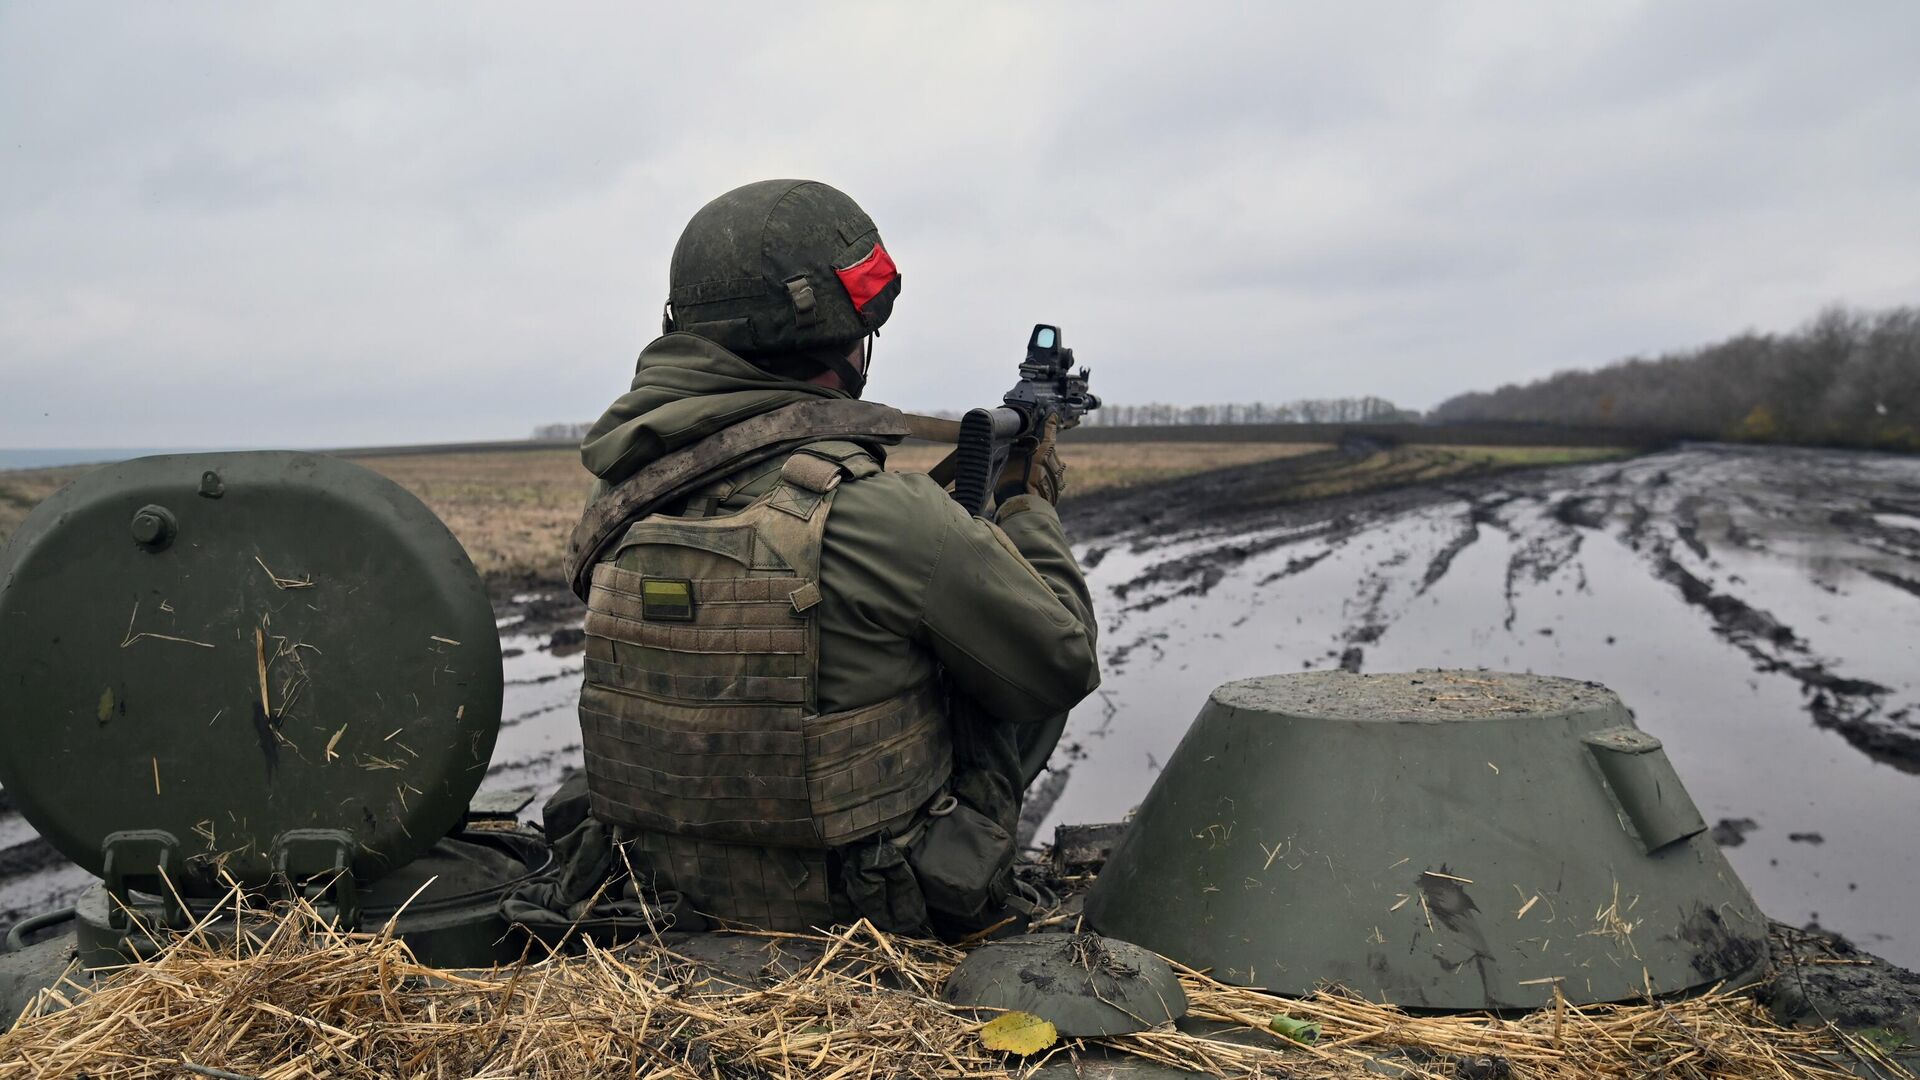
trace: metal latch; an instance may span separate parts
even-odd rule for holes
[[[344,930],[357,930],[361,913],[357,895],[357,885],[351,871],[355,843],[351,834],[341,830],[325,829],[297,829],[286,831],[277,837],[271,850],[274,877],[287,889],[289,896],[331,903],[336,921]]]
[[[167,928],[184,929],[190,924],[179,890],[183,882],[184,867],[178,839],[167,830],[121,830],[108,834],[102,841],[103,859],[102,878],[109,897],[108,926],[116,931],[132,929],[134,904],[131,892],[135,889],[159,897],[162,905],[162,921]]]

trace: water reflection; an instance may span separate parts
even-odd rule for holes
[[[1102,610],[1107,670],[1102,693],[1076,709],[1059,763],[1073,771],[1048,821],[1116,820],[1138,803],[1212,686],[1234,678],[1343,664],[1371,671],[1450,666],[1528,671],[1598,680],[1614,687],[1667,747],[1705,815],[1756,822],[1729,855],[1767,912],[1792,923],[1818,921],[1907,966],[1920,964],[1920,940],[1907,898],[1920,882],[1920,847],[1910,840],[1920,803],[1920,779],[1855,747],[1903,730],[1920,734],[1920,601],[1889,579],[1914,576],[1913,562],[1882,534],[1920,516],[1853,509],[1920,496],[1920,460],[1854,455],[1762,455],[1696,450],[1566,472],[1484,491],[1257,550],[1262,533],[1125,539],[1089,574]],[[1854,725],[1852,741],[1814,721]]]

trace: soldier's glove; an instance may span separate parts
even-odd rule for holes
[[[1003,504],[1010,499],[1025,494],[1037,495],[1056,505],[1065,488],[1066,466],[1057,453],[1058,418],[1049,416],[1040,435],[1023,437],[1013,444],[1007,463],[996,485],[996,502]]]

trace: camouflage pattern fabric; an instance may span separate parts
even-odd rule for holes
[[[579,707],[593,815],[616,824],[708,840],[805,848],[837,847],[904,823],[946,783],[952,767],[943,695],[929,682],[859,708],[824,714],[817,710],[814,681],[818,666],[819,560],[835,489],[846,472],[875,472],[872,459],[854,445],[826,443],[787,459],[774,486],[740,512],[718,517],[650,516],[634,523],[594,572],[587,619],[586,679]]]
[[[804,624],[819,658],[808,691],[813,715],[846,714],[940,687],[955,764],[954,791],[1009,829],[1018,810],[1016,734],[1070,709],[1098,685],[1096,633],[1090,596],[1052,506],[1035,496],[1015,497],[1000,508],[997,523],[970,517],[927,475],[883,472],[885,446],[866,442],[825,442],[721,476],[672,506],[656,508],[663,525],[729,519],[782,486],[789,461],[803,457],[831,463],[839,476],[818,539],[818,595]],[[595,426],[582,455],[606,486],[733,423],[805,399],[844,394],[768,374],[710,341],[684,333],[662,336],[642,351],[632,387]],[[745,910],[749,903],[732,904],[723,893],[737,887],[744,896],[763,889],[767,874],[708,893],[715,858],[708,854],[706,869],[670,852],[652,861],[697,908],[730,919],[720,909]],[[752,628],[768,633],[750,674],[768,681],[797,678],[795,645],[794,620],[783,613],[784,625]],[[698,666],[661,668],[654,657],[648,675],[703,679],[729,673]],[[881,902],[907,920],[914,904],[888,884]],[[793,683],[766,682],[759,689],[771,698],[796,696]],[[896,871],[892,861],[880,860],[866,888]],[[797,791],[789,787],[788,826],[799,820]],[[609,647],[597,662],[620,664]],[[724,576],[690,569],[682,578]],[[684,631],[691,623],[663,622],[659,626]],[[653,682],[683,692],[693,685]],[[829,890],[856,886],[833,878]],[[781,576],[769,562],[761,578]],[[792,727],[775,732],[791,743]],[[599,565],[620,567],[618,555]],[[699,845],[732,843],[707,837]]]
[[[715,198],[694,215],[678,240],[671,260],[667,329],[692,332],[743,355],[761,358],[820,350],[845,352],[848,346],[886,323],[902,281],[873,221],[851,198],[829,185],[810,180],[780,179],[747,184]]]

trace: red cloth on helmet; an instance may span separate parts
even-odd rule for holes
[[[865,306],[899,276],[896,265],[881,245],[876,242],[872,252],[864,259],[847,268],[834,270],[852,300],[856,311],[863,311]]]

